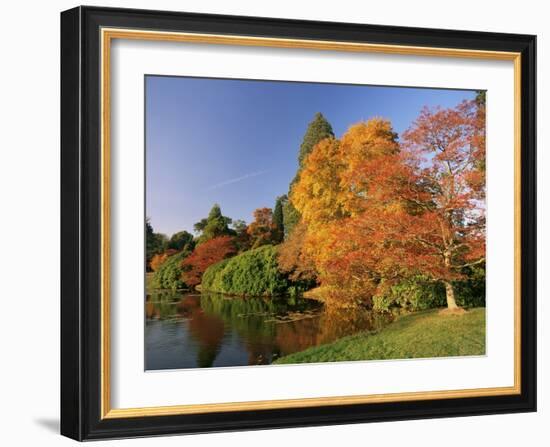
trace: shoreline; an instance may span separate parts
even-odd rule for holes
[[[317,346],[279,358],[273,364],[319,363],[339,361],[355,361],[449,357],[485,354],[485,307],[470,308],[463,314],[441,314],[441,308],[437,308],[411,313],[397,317],[393,322],[378,331],[363,331],[353,335],[343,337],[331,343]]]

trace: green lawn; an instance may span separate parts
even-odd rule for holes
[[[474,308],[461,315],[440,314],[438,309],[419,312],[400,317],[395,321],[377,333],[371,333],[365,332],[342,338],[332,343],[315,347],[283,357],[273,363],[280,364],[326,362],[335,361],[372,360],[478,355],[485,355],[485,308]]]

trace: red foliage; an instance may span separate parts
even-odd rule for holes
[[[308,157],[299,181],[291,191],[291,199],[307,228],[300,242],[300,250],[288,250],[289,265],[299,265],[301,255],[314,263],[322,284],[357,293],[357,298],[368,299],[385,287],[412,275],[424,275],[447,286],[449,306],[454,306],[451,280],[462,279],[463,267],[483,262],[485,254],[485,118],[484,105],[469,100],[452,109],[423,109],[411,128],[403,134],[403,144],[398,144],[389,122],[378,119],[352,126],[340,141],[319,143]]]
[[[183,279],[186,284],[192,287],[200,284],[203,274],[208,267],[229,257],[237,253],[233,238],[229,236],[220,236],[207,241],[197,246],[193,253],[182,262],[182,266],[184,270],[183,275]]]
[[[253,214],[255,220],[247,227],[247,231],[252,243],[252,248],[256,248],[260,246],[272,243],[274,241],[276,233],[276,228],[273,222],[272,210],[270,208],[264,207],[255,210]]]
[[[412,274],[422,274],[447,284],[449,307],[455,306],[451,281],[462,278],[462,269],[466,266],[483,262],[485,254],[484,157],[485,152],[484,131],[479,113],[473,113],[471,103],[464,103],[454,109],[424,109],[411,128],[404,133],[404,140],[400,154],[384,154],[356,164],[353,169],[343,174],[342,184],[361,185],[362,194],[357,198],[352,216],[332,227],[330,249],[335,255],[324,265],[330,277],[340,281],[351,278],[365,291],[371,285],[372,292],[380,292],[379,288]]]
[[[412,127],[404,134],[404,151],[416,168],[415,183],[423,186],[429,201],[424,203],[420,214],[417,219],[423,228],[417,239],[419,245],[439,259],[439,267],[447,272],[440,276],[440,280],[452,279],[458,275],[461,267],[465,264],[482,261],[485,255],[485,206],[484,202],[485,184],[485,112],[476,106],[474,101],[465,101],[455,109],[433,110],[424,109]],[[424,164],[431,158],[430,164]]]

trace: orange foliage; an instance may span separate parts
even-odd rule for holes
[[[318,143],[307,157],[298,182],[293,185],[290,196],[290,200],[294,206],[300,213],[302,219],[308,226],[325,223],[343,216],[341,208],[341,199],[340,177],[345,161],[341,154],[338,140],[331,138],[326,138]]]
[[[186,258],[182,263],[184,271],[182,276],[185,283],[192,287],[200,284],[203,274],[208,267],[229,257],[237,253],[233,238],[229,236],[221,236],[209,240],[197,246],[191,255]]]
[[[310,256],[308,256],[304,249],[304,241],[307,231],[305,224],[298,223],[288,238],[279,248],[278,262],[279,266],[283,272],[289,273],[290,279],[295,281],[304,280],[314,280],[317,275],[314,264]]]
[[[352,126],[340,141],[329,139],[321,141],[308,156],[298,182],[291,191],[290,199],[301,215],[305,229],[293,248],[287,240],[281,250],[285,266],[314,265],[322,284],[345,289],[358,299],[367,300],[381,289],[409,275],[421,274],[443,282],[452,289],[450,281],[462,278],[462,268],[483,261],[485,248],[484,165],[485,144],[484,127],[484,113],[473,101],[464,103],[453,109],[423,110],[413,125],[404,135],[404,142],[400,147],[388,120],[375,119]]]
[[[156,272],[160,266],[171,256],[177,253],[177,250],[171,249],[169,249],[164,252],[159,254],[155,254],[152,258],[150,262],[151,269]]]
[[[275,237],[277,229],[274,225],[272,211],[270,208],[264,207],[255,210],[253,214],[254,216],[254,220],[247,228],[247,233],[251,240],[252,248],[256,248],[260,246],[272,243]]]

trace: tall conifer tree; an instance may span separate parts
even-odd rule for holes
[[[277,197],[274,208],[273,215],[273,224],[275,228],[274,237],[274,242],[278,243],[282,242],[285,233],[284,222],[283,208],[284,204],[288,202],[288,199],[286,195]]]
[[[309,124],[302,141],[299,152],[298,157],[299,166],[295,176],[290,185],[289,192],[291,191],[294,184],[298,182],[301,170],[302,170],[306,159],[317,143],[326,138],[334,137],[334,133],[331,125],[321,112],[317,112],[312,120]],[[283,214],[284,236],[286,240],[300,219],[299,213],[289,200],[283,205]]]

